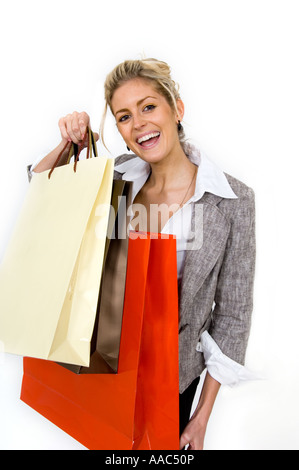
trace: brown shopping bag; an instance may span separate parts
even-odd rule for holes
[[[114,159],[99,157],[78,161],[79,152],[73,165],[65,165],[44,173],[35,174],[29,186],[27,194],[13,234],[0,268],[0,339],[4,344],[5,352],[88,366],[90,359],[90,343],[95,320],[108,222],[113,177]]]
[[[21,395],[23,401],[62,429],[89,449],[120,450],[179,450],[179,404],[178,351],[178,304],[176,262],[176,242],[171,234],[167,240],[160,235],[151,240],[150,234],[145,234],[140,238],[135,238],[136,233],[131,233],[129,241],[125,296],[118,370],[117,374],[75,374],[53,362],[29,358],[24,358],[24,372]]]
[[[91,353],[90,366],[87,367],[69,364],[60,364],[64,367],[78,374],[111,373],[117,372],[118,364],[120,341],[124,299],[126,276],[128,245],[128,236],[127,229],[129,221],[128,209],[132,201],[132,183],[122,180],[114,180],[111,199],[111,203],[104,257],[102,277],[95,324],[91,344]]]

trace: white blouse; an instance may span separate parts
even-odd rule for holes
[[[186,143],[184,149],[190,160],[199,167],[194,194],[167,222],[160,233],[171,234],[176,235],[177,247],[177,271],[178,281],[181,281],[187,246],[188,233],[191,227],[191,220],[193,203],[201,199],[205,192],[209,192],[224,198],[237,198],[229,184],[223,172],[201,152],[195,147]],[[241,381],[252,380],[258,378],[258,376],[223,354],[209,333],[206,330],[201,336],[200,340],[197,345],[196,350],[203,353],[206,367],[210,375],[221,384],[232,386],[237,384]],[[122,179],[133,182],[132,193],[132,199],[134,202],[135,197],[145,183],[150,173],[150,165],[142,160],[138,156],[119,165],[115,166],[115,170],[123,175]],[[34,169],[40,160],[38,160],[31,166],[30,171],[32,177],[34,174]]]

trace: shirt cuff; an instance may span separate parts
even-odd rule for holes
[[[222,352],[216,343],[206,330],[201,335],[200,341],[197,345],[196,350],[203,353],[207,370],[214,379],[223,385],[233,386],[237,385],[242,381],[256,380],[261,378],[259,375],[249,370],[222,353]]]
[[[32,164],[27,167],[28,169],[28,173],[31,177],[35,174],[34,171],[34,170],[36,167],[41,161],[43,157],[41,159],[40,157],[36,159],[33,164]]]

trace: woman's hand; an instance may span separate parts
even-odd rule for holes
[[[184,449],[188,445],[187,450],[203,450],[204,446],[204,440],[207,426],[207,422],[201,422],[200,417],[193,416],[191,419],[182,434],[180,438],[180,449]]]
[[[188,424],[182,434],[180,440],[180,449],[184,449],[184,447],[188,445],[187,450],[203,450],[204,443],[204,439],[208,422],[219,390],[221,385],[207,371],[206,375],[197,406]]]
[[[90,120],[89,115],[85,112],[81,112],[79,113],[75,111],[73,113],[61,118],[58,123],[63,141],[64,143],[72,141],[76,144],[82,143],[84,139],[83,147],[87,146],[88,141],[87,132],[86,134],[87,128],[90,124]],[[95,139],[98,140],[100,136],[94,132]]]
[[[61,155],[58,167],[59,166],[64,165],[67,161],[70,149],[66,148],[66,143],[71,141],[77,144],[82,143],[82,149],[88,145],[87,127],[90,125],[90,119],[87,113],[83,112],[79,113],[75,112],[59,119],[59,124],[62,140],[57,147],[50,152],[47,156],[42,159],[34,169],[34,172],[38,173],[52,168],[59,155]],[[99,135],[94,132],[95,141],[99,140]]]

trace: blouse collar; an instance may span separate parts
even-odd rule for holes
[[[213,193],[213,194],[224,198],[235,199],[237,198],[230,185],[223,171],[202,152],[198,150],[195,146],[189,143],[184,143],[184,150],[190,161],[198,166],[196,185],[194,194],[188,202],[194,202],[201,199],[205,192]],[[133,190],[132,201],[146,181],[150,173],[150,164],[138,157],[136,157],[114,167],[114,169],[123,175],[121,179],[133,182]]]

